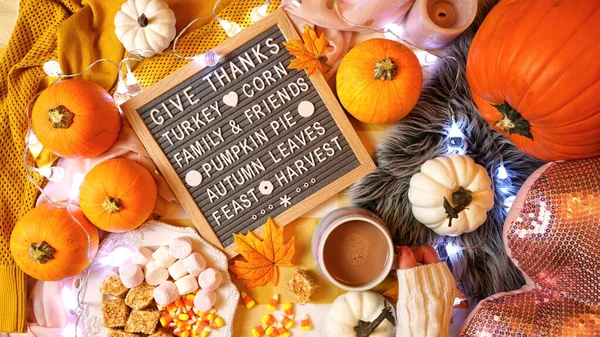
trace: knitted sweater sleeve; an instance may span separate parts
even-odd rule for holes
[[[398,270],[397,274],[399,283],[399,297],[397,305],[397,337],[448,337],[452,310],[455,296],[455,284],[451,273],[445,263],[437,263],[419,266],[410,269]]]

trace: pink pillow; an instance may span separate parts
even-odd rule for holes
[[[549,163],[532,174],[520,190],[504,224],[504,239],[508,255],[527,278],[527,285],[517,291],[495,295],[480,302],[462,328],[461,336],[600,336],[600,157],[584,160]]]

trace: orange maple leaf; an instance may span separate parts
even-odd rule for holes
[[[327,42],[324,38],[324,33],[321,33],[318,37],[315,31],[307,25],[305,25],[303,33],[301,34],[302,40],[294,40],[287,42],[283,42],[284,45],[289,52],[297,58],[290,61],[288,68],[290,69],[294,68],[300,71],[306,69],[309,76],[320,70],[323,65],[331,67],[325,63],[327,59],[326,55],[329,51],[327,47]]]
[[[237,252],[244,257],[247,261],[236,260],[229,268],[238,278],[249,280],[247,287],[249,288],[266,285],[269,281],[276,286],[278,279],[278,266],[293,266],[291,261],[295,253],[295,237],[292,237],[287,243],[283,244],[283,227],[276,226],[273,220],[269,217],[264,228],[264,238],[262,241],[254,234],[249,231],[247,235],[239,234],[233,234],[235,242],[238,245]]]

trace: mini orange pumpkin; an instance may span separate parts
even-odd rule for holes
[[[365,123],[378,124],[386,124],[395,122],[406,116],[416,104],[420,95],[423,81],[423,73],[419,61],[413,52],[405,46],[395,41],[384,39],[371,39],[356,46],[345,55],[340,64],[337,74],[336,83],[338,98],[347,111],[357,119]]]
[[[27,274],[38,280],[55,281],[74,276],[80,273],[89,265],[88,256],[88,243],[86,234],[70,215],[66,209],[58,208],[49,203],[45,203],[36,207],[23,216],[16,224],[12,232],[10,242],[10,251],[17,265]],[[91,244],[91,259],[95,256],[99,245],[98,230],[84,216],[80,208],[70,204],[69,208],[74,217],[80,222],[90,236]]]
[[[61,81],[45,89],[38,98],[32,110],[32,122],[35,133],[40,142],[51,151],[63,157],[72,158],[91,158],[97,156],[106,151],[116,142],[121,126],[120,114],[113,98],[100,86],[94,82],[78,79]]]
[[[132,160],[123,158],[117,158],[100,163],[88,172],[82,184],[79,197],[81,208],[90,221],[101,229],[110,232],[125,232],[139,227],[151,214],[157,200],[157,189],[156,184],[152,176],[144,167]]]

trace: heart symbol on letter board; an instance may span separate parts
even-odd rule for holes
[[[223,98],[223,102],[227,105],[231,107],[236,107],[238,102],[238,96],[236,92],[232,91],[224,96]]]

